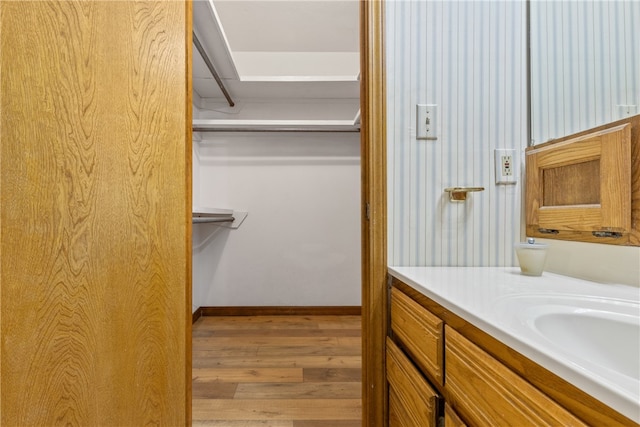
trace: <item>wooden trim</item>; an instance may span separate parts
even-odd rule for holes
[[[622,426],[638,426],[635,423],[603,403],[539,365],[470,323],[454,314],[437,303],[396,278],[392,278],[393,287],[397,288],[444,321],[448,325],[469,340],[498,360],[583,421],[588,424],[593,425]]]
[[[385,377],[385,342],[388,326],[388,300],[386,280],[387,270],[387,244],[386,229],[387,225],[386,188],[386,101],[384,43],[384,1],[367,0],[360,2],[360,23],[361,81],[360,100],[362,121],[361,130],[361,163],[362,207],[361,220],[362,234],[362,317],[363,391],[362,395],[363,409],[362,426],[367,427],[381,427],[387,423],[387,385]]]
[[[263,316],[286,315],[310,316],[315,315],[361,315],[361,306],[258,306],[218,307],[207,306],[209,307],[199,307],[194,314],[199,313],[198,318],[204,316]]]
[[[198,307],[198,309],[194,312],[192,314],[192,324],[193,324],[202,317],[203,317],[202,307]]]

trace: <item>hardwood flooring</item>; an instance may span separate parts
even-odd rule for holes
[[[204,316],[193,325],[193,426],[230,427],[360,427],[362,414],[361,397],[361,316]]]

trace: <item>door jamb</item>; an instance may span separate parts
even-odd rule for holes
[[[363,373],[362,382],[363,416],[362,427],[381,427],[386,424],[387,412],[387,386],[385,374],[385,341],[387,333],[387,262],[386,157],[386,95],[384,43],[384,12],[385,2],[381,0],[366,0],[360,2],[361,62],[361,180],[362,280],[362,355]]]

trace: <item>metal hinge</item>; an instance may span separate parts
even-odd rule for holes
[[[593,231],[592,234],[594,237],[607,238],[620,238],[622,237],[622,233],[617,232],[603,231]]]
[[[559,234],[559,232],[558,230],[542,228],[540,228],[539,227],[538,232],[545,234]]]
[[[370,205],[367,201],[365,208],[365,215],[367,220],[370,220]]]

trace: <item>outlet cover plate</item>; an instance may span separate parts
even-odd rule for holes
[[[516,158],[516,149],[495,149],[494,152],[495,176],[495,183],[502,185],[509,185],[517,183]]]

